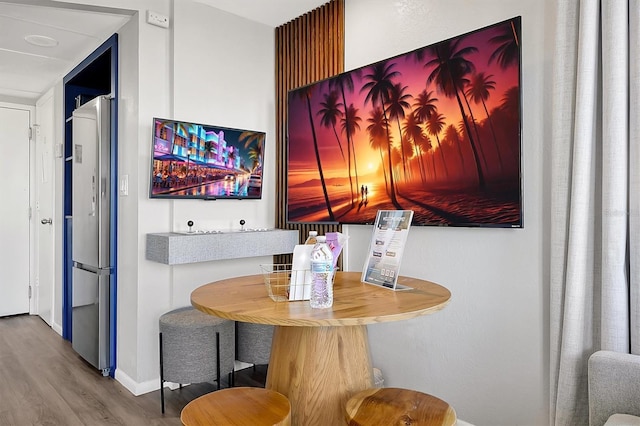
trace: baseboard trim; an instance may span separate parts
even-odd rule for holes
[[[145,382],[139,383],[134,380],[120,369],[116,369],[114,376],[115,380],[120,383],[135,396],[137,396],[160,389],[160,382],[159,378],[153,379]],[[234,370],[237,371],[254,365],[238,361],[235,361],[235,365]],[[171,390],[176,390],[180,385],[176,383],[166,382],[163,385]],[[186,386],[189,384],[184,384],[181,386]]]
[[[61,325],[55,322],[52,322],[51,328],[57,333],[61,336],[62,336],[63,332],[62,327]]]
[[[140,383],[139,383],[134,380],[120,369],[116,369],[114,377],[120,383],[135,396],[137,396],[157,390],[160,388],[159,379],[155,379]]]

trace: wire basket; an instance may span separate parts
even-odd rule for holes
[[[264,281],[270,298],[277,302],[288,301],[290,293],[290,285],[292,269],[291,270],[292,264],[264,264],[260,266],[263,272]]]

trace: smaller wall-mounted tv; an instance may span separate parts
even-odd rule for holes
[[[150,198],[180,198],[213,200],[222,199],[260,199],[262,195],[265,132],[248,130],[242,130],[170,119],[153,118],[153,140],[150,185]]]

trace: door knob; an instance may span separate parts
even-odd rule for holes
[[[52,219],[50,218],[46,219],[41,219],[41,224],[45,225],[46,224],[52,224]]]

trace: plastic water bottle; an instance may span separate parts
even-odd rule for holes
[[[308,237],[307,238],[304,244],[307,245],[315,245],[317,242],[317,231],[309,231]]]
[[[333,306],[333,255],[328,245],[327,245],[325,236],[317,236],[317,241],[310,255],[310,265],[312,277],[310,301],[311,308],[327,308]]]

